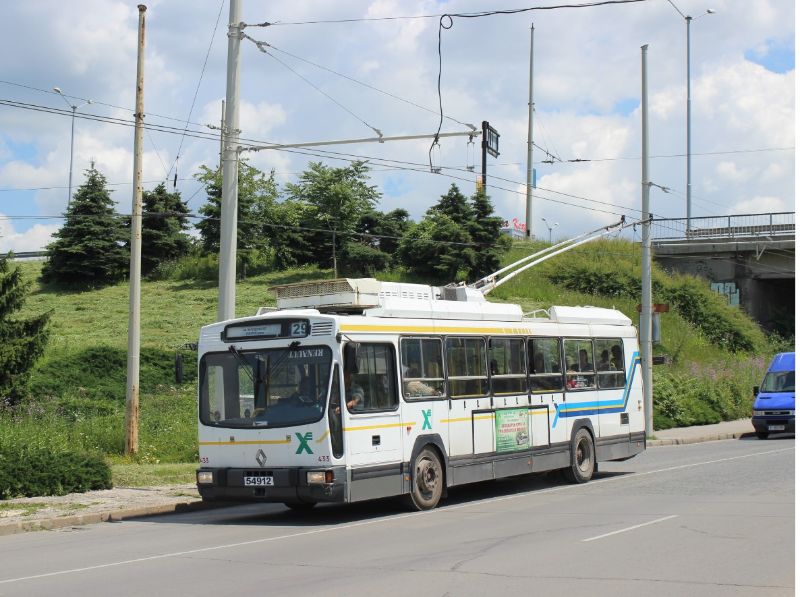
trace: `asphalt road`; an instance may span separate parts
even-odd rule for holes
[[[580,486],[567,484],[550,474],[456,488],[440,508],[426,513],[409,513],[395,500],[340,506],[324,506],[306,514],[295,514],[278,505],[253,505],[0,537],[0,595],[303,595],[459,596],[466,595],[590,595],[673,596],[794,595],[794,438],[746,439],[652,448],[626,463],[604,463],[594,481]]]

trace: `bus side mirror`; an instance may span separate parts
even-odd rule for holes
[[[183,385],[183,358],[181,353],[176,351],[175,360],[175,381],[176,385]]]
[[[356,374],[359,372],[358,359],[361,344],[352,342],[344,346],[345,367],[348,372],[352,374]]]
[[[753,389],[753,397],[755,398],[758,396],[759,392],[759,386],[754,386]]]

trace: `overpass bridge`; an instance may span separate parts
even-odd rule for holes
[[[714,290],[726,296],[730,304],[740,306],[767,330],[794,330],[795,266],[795,212],[780,212],[691,218],[687,224],[686,218],[668,219],[654,219],[651,229],[654,259],[667,271],[693,274],[706,279]]]

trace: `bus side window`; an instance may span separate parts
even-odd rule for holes
[[[490,361],[490,371],[492,378],[492,389],[494,395],[509,395],[527,393],[527,383],[525,367],[525,347],[524,340],[520,338],[500,338],[492,337],[490,341],[489,357]]]
[[[621,339],[597,339],[594,341],[595,347],[595,363],[597,364],[598,380],[598,387],[602,389],[617,388],[623,388],[626,384],[625,363],[624,359],[623,344]]]
[[[345,388],[345,392],[348,397],[356,386],[363,392],[363,403],[355,405],[353,412],[370,412],[396,409],[399,403],[396,387],[396,363],[394,355],[394,347],[390,344],[374,344],[360,343],[358,350],[358,360],[357,367],[352,368],[358,373],[351,373],[351,388]]]
[[[564,353],[567,366],[566,381],[566,386],[568,390],[575,390],[588,389],[596,387],[596,375],[592,359],[594,358],[593,343],[591,339],[564,339]]]
[[[442,361],[441,340],[436,338],[402,338],[401,343],[401,370],[403,381],[403,396],[408,399],[439,397],[444,395],[444,379],[442,373]]]
[[[535,392],[556,391],[562,391],[564,387],[564,380],[561,359],[561,347],[559,338],[533,338],[528,340],[528,351],[531,391]]]
[[[446,343],[448,370],[448,381],[450,397],[454,399],[480,397],[486,396],[488,392],[488,382],[486,346],[484,338],[447,338]]]

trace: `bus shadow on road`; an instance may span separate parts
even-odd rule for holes
[[[213,504],[195,511],[139,518],[140,522],[226,526],[301,527],[321,527],[338,526],[400,515],[412,512],[401,496],[347,504],[320,504],[311,510],[299,511],[290,509],[283,504],[269,503],[250,503],[246,504],[228,503]],[[439,507],[460,506],[483,501],[551,490],[561,487],[578,487],[565,481],[559,471],[505,478],[450,488],[447,497],[442,500]],[[629,472],[598,471],[593,478],[599,480],[628,475]]]

